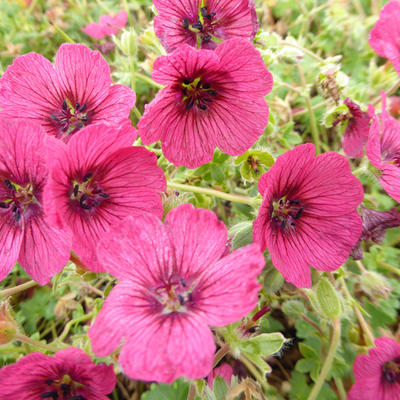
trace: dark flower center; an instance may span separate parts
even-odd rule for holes
[[[33,186],[30,182],[25,186],[21,186],[13,182],[5,178],[3,182],[6,188],[6,193],[3,197],[0,202],[0,212],[5,212],[12,213],[14,220],[18,223],[23,215],[26,220],[35,213],[35,204],[37,209],[41,208],[40,207],[36,198],[34,194],[34,190]]]
[[[215,26],[217,22],[216,15],[214,12],[209,13],[207,5],[200,8],[200,13],[197,17],[196,22],[190,25],[189,21],[186,17],[182,22],[184,28],[189,30],[195,33],[198,39],[202,42],[208,42],[213,39],[215,39]]]
[[[78,102],[74,104],[69,100],[67,99],[62,102],[61,109],[49,115],[53,122],[59,130],[59,136],[66,136],[71,135],[75,133],[86,126],[89,122],[90,118],[86,109],[86,104],[81,104]]]
[[[184,278],[171,278],[151,290],[152,295],[162,307],[162,314],[169,314],[175,312],[186,312],[191,304],[193,304],[193,296],[192,294],[194,287],[187,282]]]
[[[384,380],[391,384],[396,383],[396,382],[400,383],[400,357],[398,357],[393,360],[386,362],[382,367],[382,373]]]
[[[83,396],[76,393],[79,388],[83,386],[82,384],[73,381],[69,375],[65,375],[60,379],[54,380],[50,379],[46,380],[46,384],[49,388],[39,396],[43,399],[58,400],[89,400]]]
[[[190,110],[195,104],[198,109],[202,110],[206,110],[212,102],[217,95],[216,91],[212,89],[211,85],[202,81],[200,77],[193,79],[185,79],[182,83],[182,90],[184,95],[182,100],[185,105],[185,110]]]
[[[93,174],[89,172],[83,178],[81,182],[73,181],[71,194],[70,196],[71,200],[78,202],[80,207],[85,210],[89,210],[94,207],[98,207],[102,202],[110,197],[107,193],[104,192],[95,179],[93,179]]]
[[[293,199],[288,199],[286,195],[278,200],[272,202],[272,216],[271,214],[272,222],[272,226],[283,230],[294,229],[296,225],[296,221],[302,216],[304,208],[299,200]]]

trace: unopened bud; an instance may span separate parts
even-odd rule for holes
[[[297,318],[304,314],[305,314],[305,312],[304,303],[298,300],[290,300],[285,302],[282,306],[282,311],[287,315],[290,317]]]
[[[392,289],[387,282],[384,277],[377,273],[372,271],[368,271],[362,274],[360,279],[361,285],[362,290],[372,298],[382,298],[382,297],[386,298],[390,293]]]
[[[10,313],[9,309],[9,305],[7,301],[0,304],[0,345],[6,344],[12,341],[15,337],[17,333],[17,325],[15,321]]]
[[[129,55],[135,56],[137,52],[138,45],[137,44],[137,35],[134,29],[131,28],[131,29],[122,33],[120,43],[122,51],[126,54]]]
[[[15,327],[12,323],[4,321],[0,321],[0,345],[3,345],[11,342],[15,337],[17,332]]]
[[[324,278],[320,280],[317,286],[316,291],[317,300],[321,311],[325,317],[332,320],[337,318],[340,316],[342,309],[341,303],[338,295],[335,289],[327,279]]]

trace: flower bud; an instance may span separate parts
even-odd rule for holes
[[[320,280],[317,286],[316,291],[317,300],[321,311],[323,315],[327,318],[331,320],[338,318],[340,316],[342,309],[341,303],[338,295],[335,289],[327,279],[324,278]]]
[[[392,288],[390,287],[388,283],[383,276],[375,272],[371,271],[366,271],[368,272],[362,274],[360,280],[362,290],[372,298],[386,298],[390,293]]]
[[[0,304],[0,345],[3,345],[9,343],[13,340],[17,333],[17,325],[10,313],[9,306],[7,301]]]
[[[134,29],[129,29],[131,30],[124,31],[121,36],[120,44],[122,50],[125,54],[135,56],[137,52],[138,45],[137,44],[137,35]]]

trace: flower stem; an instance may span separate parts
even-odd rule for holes
[[[262,385],[264,392],[268,392],[268,386],[266,382],[265,377],[263,377],[259,371],[253,364],[250,360],[249,360],[243,355],[241,355],[240,360],[246,367],[256,379],[258,383]]]
[[[297,44],[293,43],[284,40],[279,43],[282,45],[287,46],[295,48],[308,55],[320,63],[324,63],[324,60],[316,54],[305,48]]]
[[[322,368],[313,388],[307,400],[315,400],[317,397],[328,374],[331,368],[336,352],[338,346],[340,341],[341,327],[340,318],[333,319],[333,325],[332,336],[330,345],[328,353]]]
[[[342,381],[340,378],[336,378],[335,376],[334,380],[338,391],[339,397],[340,400],[346,400],[347,396],[346,397],[346,392]]]
[[[399,80],[386,92],[386,96],[388,97],[392,95],[400,86],[400,80]],[[376,105],[381,101],[381,94],[371,101],[371,104],[375,106]]]
[[[51,352],[57,352],[59,349],[57,347],[43,343],[39,341],[33,339],[24,335],[20,334],[15,337],[15,339],[20,341],[24,343],[26,343],[35,347],[39,347],[47,350]]]
[[[57,32],[58,33],[65,39],[63,40],[65,40],[70,43],[75,43],[75,41],[66,33],[61,29],[58,25],[51,21],[49,21],[49,24],[53,26]]]
[[[397,268],[383,261],[378,260],[376,261],[378,265],[395,274],[399,276],[400,276],[400,269]]]
[[[182,191],[188,191],[190,192],[204,194],[216,197],[225,200],[238,203],[246,204],[251,206],[255,206],[259,201],[253,198],[245,196],[227,193],[216,190],[213,189],[189,185],[172,182],[168,182],[167,186],[172,189],[176,189]]]
[[[12,288],[5,289],[1,291],[0,292],[0,298],[10,296],[38,285],[38,283],[32,280],[23,284],[16,286]]]
[[[350,300],[353,306],[353,309],[356,315],[359,324],[362,330],[364,339],[367,345],[370,347],[374,345],[374,336],[369,325],[365,319],[364,318],[359,308],[359,304],[356,301],[351,295],[347,287],[343,277],[341,277],[340,280],[342,289],[347,298]]]
[[[190,386],[189,392],[188,395],[187,400],[195,400],[196,396],[196,392],[197,392],[195,384],[192,382]]]
[[[157,83],[158,82],[153,81],[151,77],[149,77],[144,74],[137,72],[136,73],[136,78],[140,79],[145,82],[159,89],[164,88],[164,86]]]
[[[225,343],[217,352],[214,357],[213,367],[214,367],[221,361],[223,357],[229,353],[230,349],[230,347],[228,343]]]
[[[67,336],[72,326],[77,323],[85,321],[93,317],[95,314],[96,313],[92,312],[88,314],[86,314],[78,318],[73,319],[68,322],[65,326],[64,330],[63,331],[56,341],[60,341],[62,342]]]

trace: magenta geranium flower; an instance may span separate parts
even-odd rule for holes
[[[379,179],[382,186],[389,195],[400,203],[400,126],[397,120],[390,115],[386,109],[386,96],[383,92],[382,97],[382,112],[379,116],[374,114],[371,106],[370,113],[373,117],[368,140],[366,151],[369,160],[374,167],[378,168],[381,172]]]
[[[104,125],[88,126],[66,144],[53,139],[52,148],[52,169],[46,192],[49,204],[53,204],[56,211],[52,216],[53,221],[69,227],[73,233],[73,242],[72,249],[76,252],[87,267],[97,272],[102,271],[97,263],[96,250],[97,242],[111,225],[119,224],[122,218],[136,213],[151,212],[161,218],[163,210],[160,193],[166,190],[166,181],[162,169],[157,166],[157,156],[142,147],[131,147],[136,135],[136,130],[127,123],[120,130]]]
[[[374,28],[371,30],[369,38],[369,44],[377,54],[390,60],[398,74],[400,74],[400,32],[398,28],[398,22],[400,18],[400,2],[396,0],[392,0],[385,5],[382,9],[378,20]]]
[[[115,386],[116,380],[112,365],[94,364],[88,355],[78,348],[70,348],[57,352],[54,357],[39,353],[32,353],[22,358],[17,363],[0,368],[0,400],[19,399],[28,400],[41,400],[45,399],[54,400],[108,400],[107,394],[111,393]]]
[[[0,280],[4,279],[11,270],[17,261],[35,281],[41,284],[46,284],[53,275],[61,271],[69,258],[71,242],[71,234],[54,226],[49,222],[48,214],[49,210],[43,203],[43,193],[48,177],[48,161],[45,146],[46,141],[50,139],[39,125],[22,121],[16,121],[0,119]]]
[[[107,36],[115,35],[126,25],[128,20],[128,16],[125,10],[122,10],[120,13],[113,17],[110,15],[101,15],[99,19],[99,23],[92,23],[88,24],[83,28],[81,30],[88,35],[94,38],[99,39],[103,39]]]
[[[167,51],[171,52],[183,44],[187,44],[194,47],[199,47],[214,50],[220,42],[232,38],[242,38],[250,41],[254,38],[259,26],[256,13],[255,5],[253,0],[209,0],[205,3],[200,0],[185,0],[177,2],[170,0],[154,0],[153,2],[159,14],[154,18],[154,25],[156,34]]]
[[[113,125],[118,125],[129,118],[130,109],[135,105],[135,93],[124,85],[112,85],[109,66],[98,51],[93,51],[81,44],[62,44],[57,53],[54,67],[48,60],[41,55],[33,52],[16,58],[0,80],[0,105],[2,115],[11,118],[18,118],[37,122],[43,126],[47,133],[65,141],[69,140],[74,134],[86,126],[101,123],[107,123]]]
[[[311,287],[310,266],[322,271],[330,271],[338,269],[346,260],[362,233],[362,220],[356,209],[363,199],[363,189],[360,181],[351,174],[350,165],[346,158],[334,152],[325,153],[315,157],[314,144],[304,144],[278,157],[272,168],[259,179],[258,188],[263,200],[259,213],[253,227],[254,241],[260,244],[262,249],[268,249],[274,265],[288,281],[299,287]]]
[[[250,148],[263,132],[268,120],[268,107],[263,97],[271,90],[273,81],[260,56],[252,44],[242,39],[230,39],[219,46],[216,51],[204,50],[197,50],[187,45],[183,45],[172,54],[158,58],[154,65],[153,80],[167,85],[146,108],[143,116],[138,125],[141,138],[146,145],[161,139],[163,152],[166,158],[176,165],[184,165],[190,168],[194,168],[211,161],[215,147],[219,147],[222,151],[231,155],[238,155]]]
[[[368,139],[370,117],[367,112],[362,111],[359,106],[348,98],[343,101],[347,106],[349,108],[350,114],[344,135],[342,144],[344,152],[348,157],[357,158],[363,156],[363,151]]]
[[[215,346],[210,326],[222,326],[236,321],[244,316],[256,306],[260,286],[256,278],[264,266],[264,259],[257,245],[253,244],[234,251],[230,255],[223,256],[226,249],[227,231],[223,223],[219,221],[213,212],[184,204],[168,212],[164,226],[159,219],[150,214],[134,218],[130,217],[117,229],[106,234],[99,244],[98,253],[108,271],[121,280],[110,293],[88,334],[91,340],[93,350],[99,357],[109,354],[123,343],[119,359],[123,370],[130,378],[151,381],[160,381],[169,383],[181,376],[197,379],[207,376],[212,368]]]
[[[348,400],[399,400],[400,396],[400,344],[391,338],[381,337],[375,340],[375,348],[371,349],[368,354],[359,355],[356,359],[353,368],[355,382],[348,394]]]

